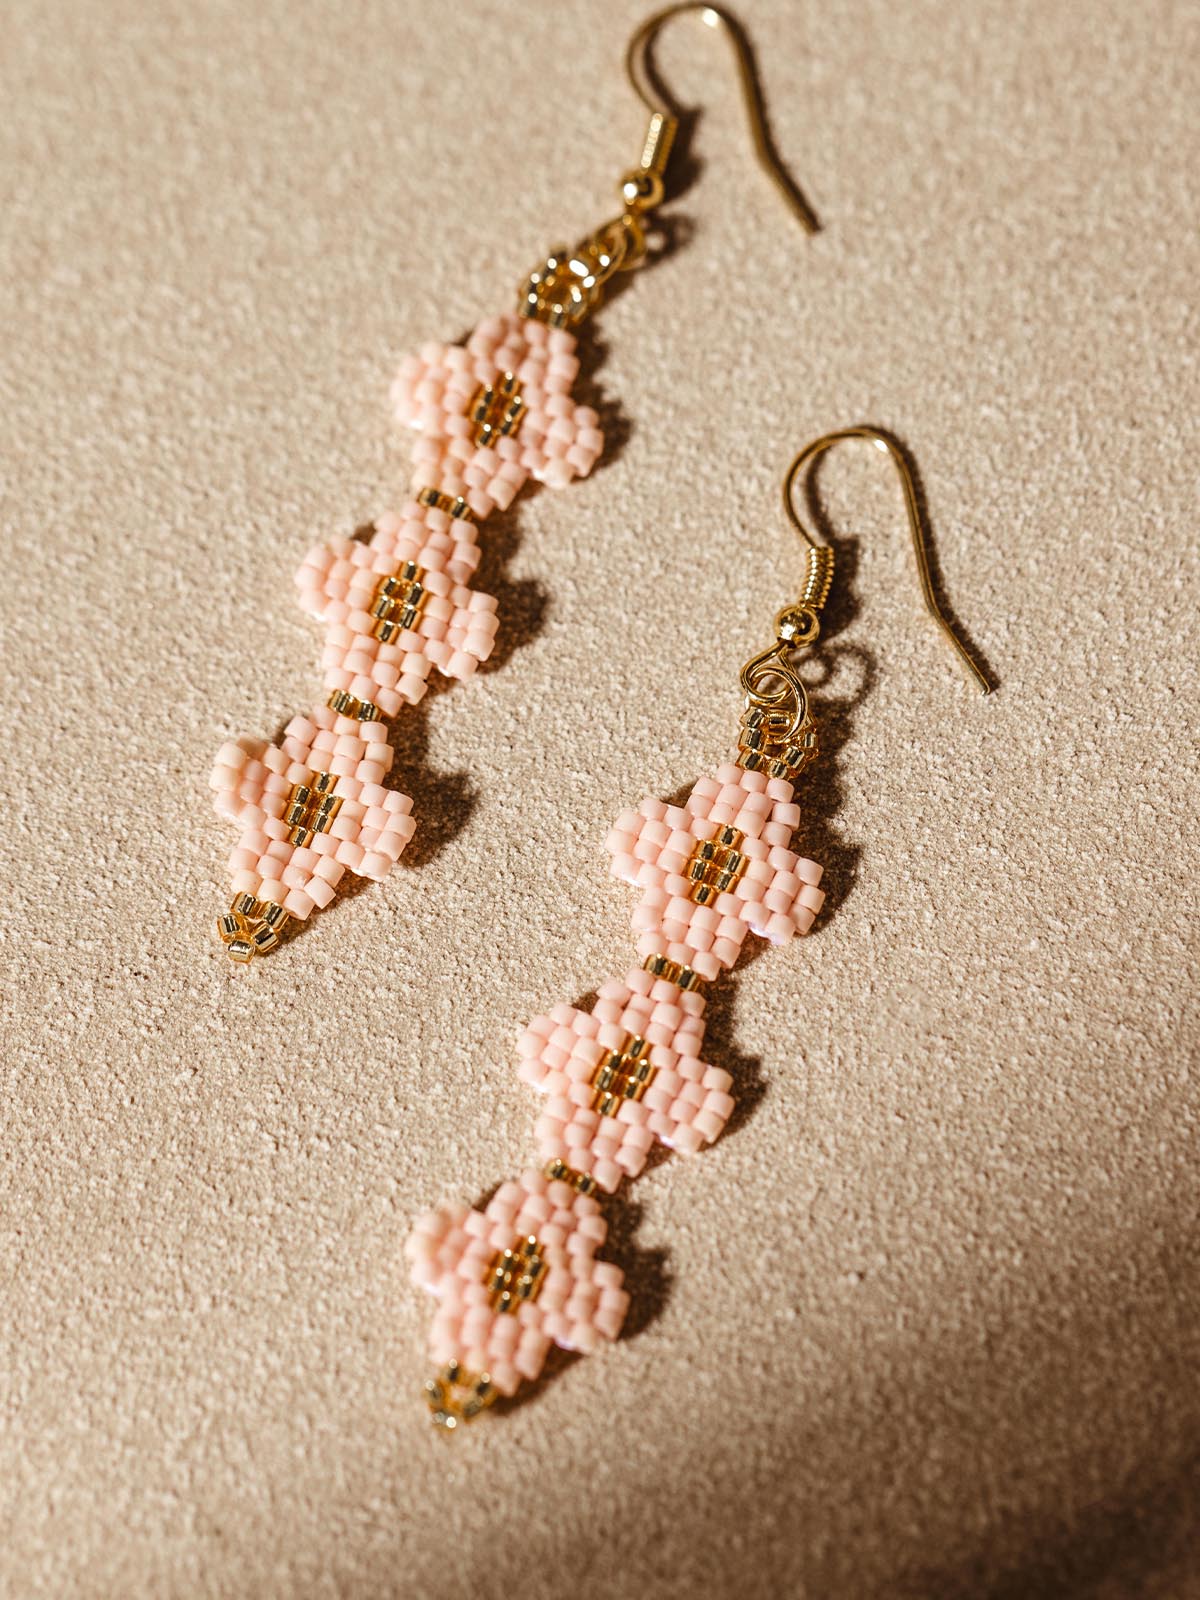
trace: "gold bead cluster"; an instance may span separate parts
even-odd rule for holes
[[[337,713],[364,722],[383,721],[383,713],[374,702],[356,697],[342,690],[333,690],[328,697],[327,705]]]
[[[464,1369],[453,1359],[424,1384],[424,1392],[434,1425],[449,1432],[454,1430],[460,1421],[469,1421],[493,1403],[497,1394],[487,1374],[474,1374]]]
[[[477,447],[486,448],[493,446],[498,437],[514,437],[519,430],[527,408],[521,390],[513,373],[505,371],[497,382],[480,385],[469,404],[467,414],[474,426],[473,441]]]
[[[820,752],[816,722],[808,718],[797,733],[792,731],[793,718],[790,712],[779,712],[752,706],[742,714],[739,731],[737,764],[746,770],[763,771],[770,777],[782,777],[792,782]]]
[[[475,522],[475,516],[463,496],[450,496],[430,486],[419,490],[415,496],[419,504],[437,509],[454,519]]]
[[[427,595],[424,585],[425,570],[412,560],[404,563],[396,572],[380,577],[373,590],[368,610],[373,619],[372,636],[384,643],[390,643],[400,631],[416,627]]]
[[[703,992],[704,980],[690,967],[671,960],[663,954],[656,953],[646,957],[642,963],[643,969],[656,977],[660,977],[685,991],[694,992]]]
[[[607,1052],[597,1067],[590,1082],[596,1091],[591,1108],[603,1116],[616,1116],[622,1104],[628,1100],[639,1101],[652,1082],[658,1070],[650,1064],[648,1057],[650,1046],[646,1039],[637,1035],[627,1035],[620,1049]]]
[[[514,1314],[521,1304],[536,1300],[546,1274],[546,1264],[536,1237],[531,1235],[517,1240],[513,1245],[497,1253],[490,1264],[484,1279],[488,1289],[492,1309],[502,1314]]]
[[[248,893],[234,896],[229,912],[217,919],[217,932],[231,960],[241,963],[248,962],[256,955],[275,949],[290,919],[289,913],[281,906],[273,902],[263,902]]]
[[[712,839],[697,841],[685,866],[684,876],[693,884],[688,895],[698,905],[708,905],[720,894],[733,890],[746,871],[747,859],[740,851],[745,838],[744,833],[730,826],[723,826]]]
[[[294,784],[284,808],[284,820],[289,829],[288,843],[303,848],[314,834],[327,832],[344,801],[332,793],[337,778],[331,772],[319,771],[312,774],[311,782]]]
[[[544,1168],[544,1174],[548,1179],[566,1182],[578,1193],[588,1195],[594,1194],[598,1187],[595,1178],[590,1174],[581,1172],[569,1166],[560,1158],[551,1158]]]

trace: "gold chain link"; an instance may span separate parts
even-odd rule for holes
[[[518,287],[520,314],[554,327],[576,327],[598,302],[604,285],[618,272],[632,270],[644,261],[647,249],[645,231],[638,210],[629,209],[604,224],[574,249],[556,248]]]

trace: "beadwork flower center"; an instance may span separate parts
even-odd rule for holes
[[[493,444],[498,436],[514,437],[518,432],[526,410],[522,392],[513,373],[505,372],[495,384],[481,384],[473,396],[468,409],[468,414],[474,424],[473,443],[478,447],[487,448]]]
[[[721,828],[713,839],[697,841],[685,866],[685,875],[691,882],[690,898],[697,904],[707,905],[721,893],[728,892],[734,888],[746,871],[747,859],[740,851],[746,835],[735,828],[728,826]]]
[[[487,1285],[492,1309],[500,1313],[515,1313],[522,1303],[535,1300],[542,1286],[546,1268],[537,1237],[530,1235],[515,1242],[513,1246],[498,1252],[490,1264],[485,1281]]]
[[[374,637],[384,643],[391,642],[400,631],[415,627],[425,602],[424,571],[416,562],[409,560],[396,572],[382,576],[374,587],[368,613],[375,619],[371,630]]]
[[[603,1116],[615,1116],[624,1100],[640,1100],[655,1076],[656,1070],[648,1058],[649,1042],[641,1036],[630,1035],[620,1050],[607,1052],[596,1069],[591,1082],[596,1090],[592,1109]]]
[[[298,847],[306,846],[313,834],[327,831],[342,805],[342,800],[331,792],[337,779],[334,774],[327,772],[315,772],[310,783],[299,783],[293,786],[284,809],[284,820],[290,831],[287,842]]]

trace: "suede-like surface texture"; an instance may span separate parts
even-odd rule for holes
[[[1199,12],[1172,0],[743,1],[777,141],[823,225],[807,239],[753,161],[727,52],[695,16],[674,20],[656,55],[681,101],[706,107],[684,149],[666,256],[623,284],[591,324],[580,393],[599,404],[610,443],[590,480],[526,494],[484,528],[480,587],[500,597],[500,645],[486,671],[396,719],[394,781],[414,798],[418,833],[391,880],[342,897],[269,961],[236,970],[213,938],[234,831],[211,811],[207,772],[224,737],[270,735],[317,696],[320,632],[295,606],[292,576],[309,546],[400,502],[411,446],[389,423],[388,381],[403,353],[510,306],[521,274],[610,215],[645,125],[619,63],[642,6],[567,0],[545,6],[8,0],[3,57],[2,403],[4,756],[0,1176],[0,1593],[11,1597],[814,1597],[1173,1597],[1200,1595],[1195,732]],[[714,992],[708,1057],[734,1072],[740,1110],[716,1148],[659,1163],[607,1209],[634,1300],[625,1336],[452,1440],[432,1433],[419,1394],[431,1303],[410,1287],[400,1251],[413,1215],[444,1197],[478,1198],[531,1161],[536,1097],[516,1080],[513,1042],[528,1018],[630,966],[632,891],[608,878],[604,834],[622,806],[682,791],[729,752],[740,706],[737,673],[799,581],[800,551],[777,506],[782,471],[808,438],[863,420],[896,430],[920,464],[944,591],[1000,685],[979,698],[921,609],[897,479],[869,445],[842,446],[817,479],[841,571],[812,675],[826,752],[801,784],[798,847],[825,863],[828,904],[809,938],[758,953]]]

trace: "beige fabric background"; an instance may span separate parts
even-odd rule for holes
[[[481,586],[500,595],[504,627],[494,668],[397,723],[395,780],[414,796],[420,832],[393,880],[342,900],[269,963],[233,970],[212,938],[232,835],[209,808],[208,764],[225,735],[273,732],[315,693],[319,634],[293,605],[292,573],[308,546],[397,502],[409,455],[388,425],[387,381],[401,353],[506,306],[521,272],[604,217],[643,128],[618,63],[640,6],[8,1],[4,33],[4,992],[0,1242],[2,1593],[11,1596],[1101,1597],[1200,1595],[1195,865],[1198,8],[1165,0],[938,5],[929,0],[744,0],[778,139],[825,227],[805,240],[752,162],[722,45],[693,18],[672,25],[658,58],[683,99],[704,99],[672,255],[641,275],[597,318],[589,371],[613,443],[587,484],[525,495],[487,530]],[[656,1166],[614,1210],[614,1247],[636,1294],[627,1337],[454,1441],[431,1434],[418,1395],[429,1306],[409,1288],[399,1252],[412,1214],[443,1196],[476,1197],[529,1159],[534,1102],[514,1076],[513,1040],[527,1017],[626,968],[631,892],[606,878],[605,829],[622,805],[679,790],[725,754],[737,721],[736,673],[795,584],[799,553],[775,506],[790,453],[818,432],[867,418],[899,431],[922,467],[946,590],[1001,682],[991,701],[974,696],[919,609],[897,483],[869,447],[845,447],[819,477],[844,573],[818,698],[830,753],[804,783],[802,847],[828,863],[829,906],[811,938],[753,961],[715,999],[710,1053],[736,1072],[743,1111],[717,1149]]]

